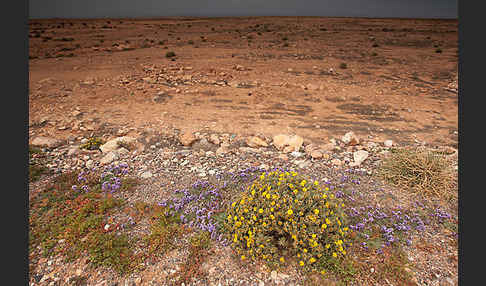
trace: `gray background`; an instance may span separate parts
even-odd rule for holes
[[[188,16],[212,17],[219,16],[317,16],[340,17],[404,18],[444,18],[457,19],[457,0],[299,0],[174,0],[168,1],[158,0],[29,0],[29,18],[106,18]]]

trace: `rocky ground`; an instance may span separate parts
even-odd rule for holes
[[[228,173],[236,173],[240,170],[256,167],[266,170],[277,168],[292,169],[321,181],[334,180],[343,184],[342,177],[353,173],[359,181],[360,199],[373,201],[379,204],[400,206],[410,209],[412,203],[423,198],[383,184],[373,173],[390,149],[398,146],[392,140],[374,141],[370,138],[360,138],[350,131],[340,138],[332,138],[328,143],[320,145],[309,142],[300,136],[282,134],[272,138],[258,137],[242,137],[235,134],[220,134],[200,132],[179,133],[160,133],[155,131],[138,137],[114,136],[97,150],[80,150],[79,146],[87,141],[85,137],[65,145],[53,138],[35,138],[34,143],[43,145],[49,157],[54,159],[47,166],[56,173],[105,166],[112,163],[124,162],[130,166],[130,174],[142,181],[133,192],[116,194],[131,204],[139,201],[158,203],[171,196],[175,190],[187,186],[197,180],[205,180]],[[78,277],[85,277],[87,285],[171,285],[170,274],[175,273],[187,254],[187,249],[171,251],[164,260],[154,263],[147,262],[144,270],[129,277],[122,277],[107,269],[90,269],[82,259],[66,265],[60,258],[42,258],[34,263],[34,272],[30,274],[32,285],[63,285]],[[457,285],[457,234],[431,223],[425,232],[414,235],[415,243],[406,249],[417,285]],[[260,265],[241,265],[230,255],[231,249],[218,246],[213,248],[214,253],[202,267],[207,274],[206,279],[194,281],[191,285],[302,285],[302,278],[294,268],[282,273],[270,272]],[[457,219],[457,206],[453,203],[446,204],[428,199],[427,204],[439,206]],[[447,155],[457,168],[457,150],[450,147],[433,149]],[[45,184],[49,177],[45,177],[31,185],[30,192],[35,192]],[[140,222],[135,232],[148,232],[147,226]],[[112,143],[117,141],[130,142],[130,150],[117,144]],[[121,216],[114,221],[126,222],[126,217]]]
[[[430,207],[443,209],[457,221],[457,201],[445,203],[385,185],[375,177],[377,168],[393,147],[419,147],[439,151],[449,157],[457,171],[458,124],[457,87],[457,20],[372,19],[297,17],[255,17],[257,18],[213,19],[185,18],[136,20],[132,19],[65,19],[33,20],[29,22],[29,144],[43,146],[50,174],[30,184],[30,194],[39,190],[54,176],[67,171],[97,168],[116,162],[126,162],[130,168],[130,174],[141,181],[134,192],[116,194],[131,203],[138,201],[158,202],[170,196],[174,190],[195,182],[252,167],[268,170],[278,167],[291,168],[322,181],[328,179],[358,190],[358,199],[387,206],[400,205],[406,208],[415,208],[414,202],[421,201]],[[30,284],[35,285],[171,285],[171,278],[187,255],[187,249],[173,251],[162,261],[145,264],[145,270],[128,277],[120,277],[109,269],[90,269],[84,259],[66,264],[59,258],[43,258],[31,262]],[[424,232],[415,234],[414,243],[405,248],[416,285],[457,285],[457,234],[431,220]],[[213,253],[203,266],[207,280],[193,281],[193,285],[303,285],[303,281],[294,268],[280,273],[267,271],[260,265],[243,265],[233,258],[228,247],[213,247]],[[365,262],[369,270],[361,279],[365,285],[393,285],[378,279],[380,261],[370,256]],[[78,148],[94,136],[106,143],[101,150],[87,150]],[[350,169],[360,183],[359,188],[342,178],[349,177]],[[142,223],[134,228],[134,232],[147,233],[147,226]],[[125,222],[127,218],[120,215],[119,220]]]
[[[68,140],[88,132],[112,134],[111,130],[120,126],[159,129],[169,127],[198,130],[208,129],[216,133],[235,133],[247,136],[261,134],[272,136],[283,132],[297,134],[315,142],[323,143],[350,130],[361,136],[371,135],[403,144],[414,144],[416,140],[433,145],[457,146],[458,129],[457,84],[457,20],[368,19],[301,17],[226,18],[207,19],[189,18],[149,20],[113,19],[101,20],[33,20],[29,22],[29,112],[30,136],[47,135]]]

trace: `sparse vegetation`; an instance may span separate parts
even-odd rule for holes
[[[41,176],[45,174],[49,174],[49,169],[45,166],[46,162],[46,158],[44,153],[39,149],[32,146],[29,146],[29,181],[34,181],[38,180]]]
[[[92,137],[88,139],[88,141],[80,146],[80,149],[94,150],[98,150],[100,146],[104,144],[103,140],[99,138],[95,137]]]
[[[167,52],[165,56],[168,58],[172,58],[176,56],[176,54],[172,51],[168,51],[170,52]]]
[[[150,234],[143,239],[147,243],[148,249],[148,254],[155,256],[159,256],[164,254],[171,249],[175,249],[177,245],[175,239],[181,236],[183,232],[183,230],[180,225],[180,220],[179,216],[175,213],[170,213],[166,207],[154,206],[153,215],[151,216],[152,224]]]
[[[124,184],[124,166],[109,166],[103,174],[82,172],[78,173],[66,173],[56,177],[50,185],[30,199],[29,236],[29,241],[31,257],[36,252],[38,246],[42,250],[41,254],[48,257],[57,254],[62,254],[69,260],[76,259],[86,252],[90,263],[95,267],[102,266],[111,267],[121,273],[126,273],[132,270],[138,260],[131,254],[131,247],[132,243],[125,234],[116,234],[117,226],[109,224],[109,216],[116,210],[123,206],[123,200],[113,198],[112,193],[118,191]],[[118,183],[109,185],[114,177]],[[107,171],[111,174],[110,179],[106,177]]]
[[[325,274],[329,269],[319,267],[346,255],[346,249],[349,245],[346,235],[349,229],[346,225],[343,209],[344,205],[329,188],[320,186],[317,181],[309,181],[304,177],[294,172],[271,172],[262,174],[247,190],[240,194],[238,199],[233,202],[227,213],[226,227],[229,233],[229,239],[241,260],[261,260],[267,263],[272,268],[281,267],[289,263],[296,263],[298,268],[308,272]]]
[[[432,106],[428,114],[413,111],[425,109],[423,102],[415,101],[413,110],[403,104],[388,106],[395,99],[385,96],[387,90],[403,97],[429,92],[433,82],[450,87],[438,101],[457,90],[457,76],[452,66],[456,47],[449,45],[457,30],[449,23],[436,30],[414,23],[416,29],[399,28],[392,36],[388,20],[356,25],[361,20],[305,21],[290,23],[274,17],[271,24],[256,24],[252,18],[235,25],[216,19],[203,22],[191,18],[157,23],[153,21],[127,22],[122,29],[137,27],[128,33],[112,30],[99,31],[106,19],[74,25],[86,32],[76,35],[63,30],[55,34],[56,24],[29,23],[31,42],[29,59],[56,57],[69,66],[53,75],[33,60],[32,93],[34,116],[29,123],[29,137],[72,133],[56,148],[29,148],[29,239],[30,283],[55,284],[79,285],[96,284],[102,279],[108,284],[164,284],[209,284],[231,278],[267,284],[336,285],[415,285],[436,280],[440,284],[455,274],[458,225],[454,205],[457,201],[457,187],[454,150],[428,151],[424,148],[393,148],[379,140],[394,139],[393,147],[406,145],[393,135],[396,127],[407,134],[418,128],[433,135],[435,124],[445,136],[433,136],[429,143],[456,146],[457,130],[449,125],[456,119]],[[363,133],[359,145],[348,146],[338,139],[331,144],[318,142],[315,151],[308,140],[299,152],[280,154],[265,137],[269,146],[244,149],[247,144],[239,134],[225,134],[226,122],[219,122],[217,116],[234,112],[234,127],[250,131],[253,121],[267,120],[269,129],[277,130],[281,123],[303,133],[324,128],[333,133],[350,127]],[[97,151],[104,142],[95,135],[107,136],[138,136],[137,143],[118,142],[119,156],[113,161],[134,164],[102,167],[103,153],[72,150],[80,136],[90,138],[78,148]],[[176,137],[166,138],[167,133],[185,122],[194,125],[200,116],[207,130],[213,120],[221,131],[215,135],[199,129],[195,145],[183,147]],[[183,109],[142,108],[174,88],[181,98],[172,105]],[[424,62],[403,73],[398,67],[428,53],[432,57],[445,62],[428,73]],[[267,98],[271,92],[287,90],[300,100],[279,104]],[[370,80],[384,101],[377,102],[359,93],[367,88],[362,79]],[[311,112],[327,104],[338,103],[332,121]],[[199,114],[187,122],[186,112],[202,105],[210,107],[209,117]],[[81,61],[96,54],[93,68],[103,70],[91,77]],[[367,150],[369,156],[355,169],[351,164],[356,150]],[[419,119],[412,129],[400,123],[397,112]],[[310,84],[323,81],[321,88],[334,95],[322,96]],[[162,61],[143,48],[163,48]],[[92,109],[70,115],[72,96],[79,111],[89,105]],[[271,76],[278,73],[289,76],[263,87]],[[137,50],[114,59],[106,53],[113,51]],[[301,123],[281,121],[285,114],[300,116]],[[211,64],[192,59],[206,53],[211,53]],[[45,102],[57,99],[60,108],[40,108]],[[246,67],[249,72],[236,74],[233,61]],[[246,114],[247,120],[238,120],[257,104],[261,114]],[[234,87],[236,93],[227,97],[221,86]],[[434,126],[428,126],[422,119],[434,117]],[[59,257],[75,264],[66,269]],[[382,54],[380,36],[391,36],[381,40],[387,47]],[[114,87],[122,88],[123,94],[109,92]],[[293,166],[303,173],[298,174],[283,166]],[[46,60],[42,66],[54,64],[58,60]],[[59,83],[59,72],[69,72]],[[70,81],[77,72],[81,77],[77,82]],[[148,272],[128,274],[145,267]],[[189,49],[179,56],[174,49]],[[130,133],[116,132],[129,126]],[[404,52],[393,56],[394,47]],[[141,177],[127,176],[130,170]],[[158,113],[151,117],[143,110]],[[353,115],[359,122],[351,125]],[[339,21],[347,22],[344,30]],[[69,59],[75,53],[79,60]],[[124,102],[134,107],[119,106]],[[351,89],[339,91],[345,85]]]

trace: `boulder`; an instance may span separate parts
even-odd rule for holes
[[[289,141],[288,144],[288,145],[292,147],[294,151],[299,151],[303,144],[303,138],[297,135],[292,135],[294,136],[291,136]]]
[[[273,137],[273,144],[277,149],[286,153],[295,151],[299,151],[303,144],[304,140],[303,138],[297,135],[292,135],[292,136],[281,134],[280,134]]]
[[[288,146],[289,137],[288,135],[280,134],[273,137],[273,145],[279,150],[283,150],[283,149],[287,144]]]
[[[246,142],[249,147],[257,148],[258,147],[267,147],[268,145],[265,141],[260,138],[256,136],[248,137]]]

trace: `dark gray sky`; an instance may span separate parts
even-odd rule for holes
[[[421,18],[458,18],[458,0],[174,0],[170,1],[158,0],[29,0],[29,18],[101,18],[108,17],[115,18],[134,17],[195,16],[325,16],[336,17]]]

